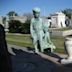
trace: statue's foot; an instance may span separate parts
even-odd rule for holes
[[[53,53],[54,51],[55,50],[51,48],[51,52]]]
[[[35,53],[39,53],[39,51],[35,51]]]
[[[41,52],[44,52],[44,49],[41,49]]]
[[[46,48],[44,51],[47,53],[51,53],[51,48]]]
[[[35,49],[35,53],[39,53],[39,51],[36,47]]]

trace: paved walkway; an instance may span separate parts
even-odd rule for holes
[[[8,45],[8,50],[11,55],[12,62],[13,72],[72,72],[72,68],[71,70],[72,67],[71,66],[67,66],[59,65],[55,62],[58,61],[60,59],[62,58],[57,54],[53,53],[54,54],[49,53],[48,55],[46,52],[46,56],[45,54],[42,55],[41,53],[41,55],[37,54],[34,53],[32,49],[18,46],[12,45]],[[47,57],[43,58],[43,56],[45,56]],[[65,54],[64,58],[66,56]],[[49,56],[50,58],[51,59],[48,58]]]

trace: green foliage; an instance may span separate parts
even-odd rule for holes
[[[9,21],[9,32],[14,33],[19,33],[21,28],[21,22],[16,20],[13,20]]]
[[[24,15],[22,15],[27,17],[27,20],[31,20],[33,18],[33,14],[31,13],[24,13]]]
[[[10,11],[10,13],[9,11],[7,15],[9,16],[13,16],[13,13],[16,17],[17,16],[19,15],[14,11]]]
[[[66,9],[61,11],[69,18],[70,19],[71,19],[72,11],[72,9]]]
[[[22,23],[19,21],[15,20],[11,20],[9,23],[9,32],[14,33],[18,33],[29,34],[30,32],[30,22],[28,20],[26,23]]]
[[[18,16],[18,15],[15,11],[11,11],[7,13],[7,14],[10,20],[13,16]]]
[[[24,23],[23,25],[22,23],[21,29],[21,33],[26,34],[30,34],[30,23]]]

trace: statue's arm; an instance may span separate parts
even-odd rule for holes
[[[33,39],[34,33],[33,23],[31,19],[30,28],[30,32]]]

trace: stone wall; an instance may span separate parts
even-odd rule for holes
[[[50,31],[50,35],[53,36],[63,36],[63,37],[67,36],[72,35],[72,30],[67,30],[65,31]]]

